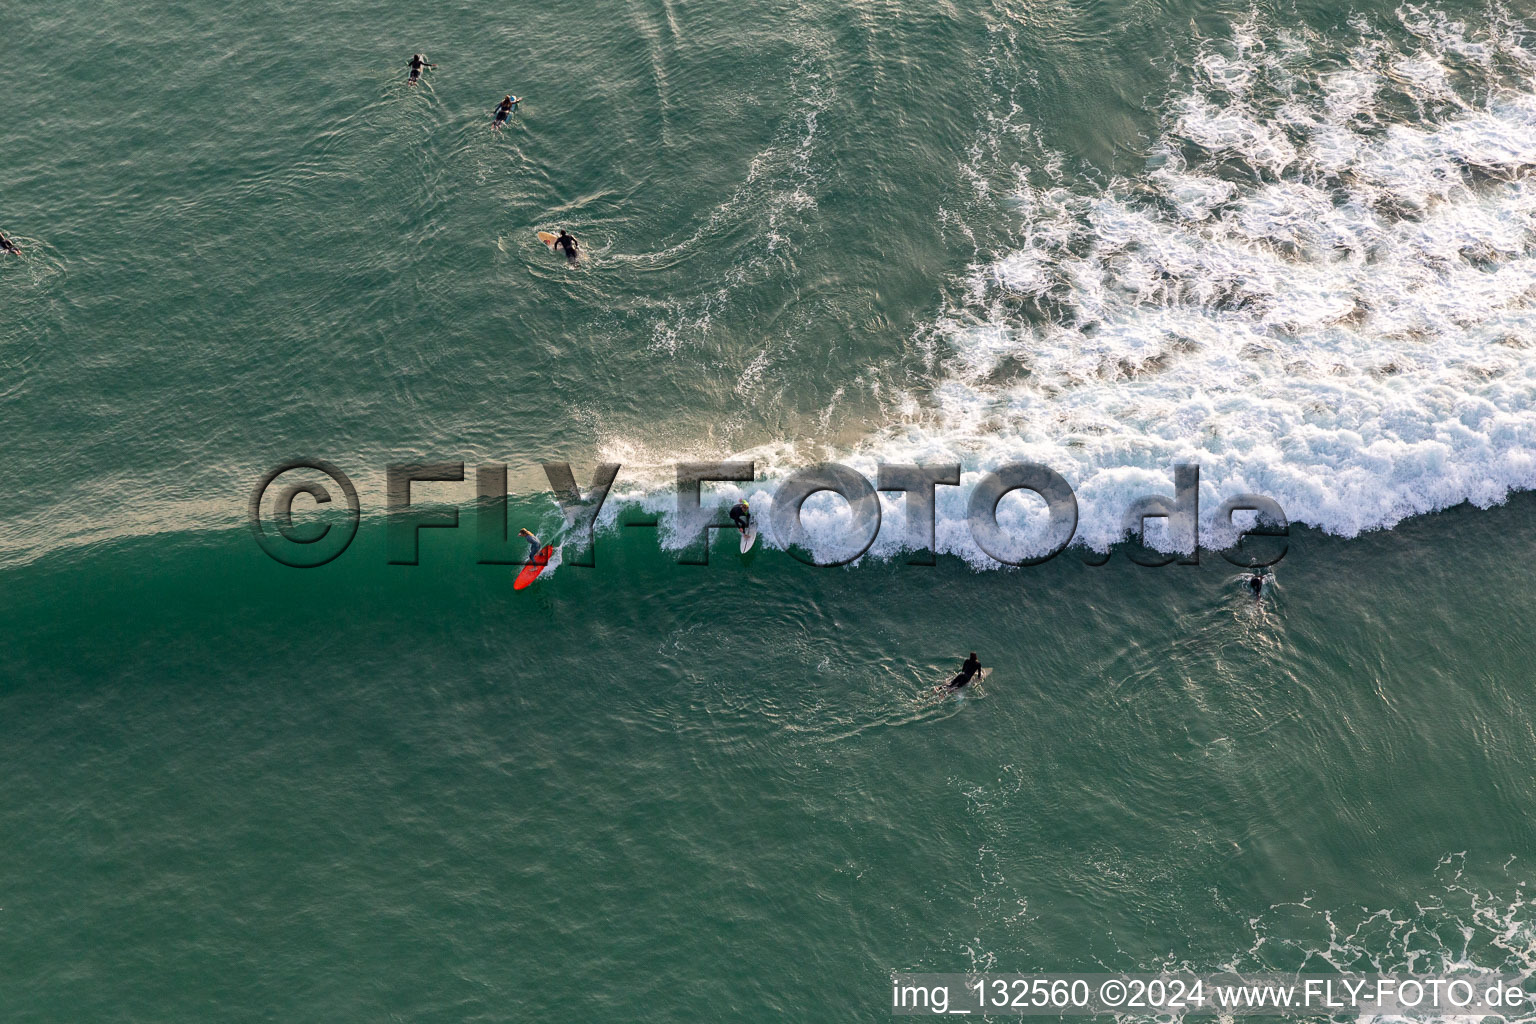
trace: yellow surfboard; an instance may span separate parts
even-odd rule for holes
[[[553,251],[557,240],[557,235],[553,233],[545,231],[537,231],[537,238]]]

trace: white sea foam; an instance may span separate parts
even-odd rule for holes
[[[1225,542],[1214,512],[1225,497],[1255,491],[1277,499],[1291,519],[1346,537],[1468,500],[1484,507],[1536,484],[1536,93],[1536,62],[1512,33],[1464,26],[1406,7],[1390,43],[1361,27],[1355,40],[1297,39],[1266,49],[1241,32],[1194,63],[1194,82],[1176,89],[1144,175],[1101,183],[1059,172],[1019,185],[1010,208],[1021,212],[1018,246],[972,265],[957,298],[922,333],[940,355],[934,379],[891,401],[894,424],[839,455],[872,479],[877,462],[962,462],[965,486],[940,489],[939,547],[985,565],[964,523],[966,493],[981,473],[1015,461],[1045,462],[1071,481],[1081,507],[1078,542],[1102,551],[1122,536],[1122,516],[1134,497],[1171,491],[1172,466],[1181,461],[1200,465],[1203,539]],[[824,494],[805,506],[813,537],[829,553],[846,527],[846,505]],[[1043,548],[1043,505],[1011,497],[1000,517],[1020,530],[1022,552]],[[903,544],[900,498],[888,495],[876,555],[892,554]],[[756,487],[758,508],[772,491]]]
[[[1514,856],[1503,867],[1509,878],[1501,895],[1465,880],[1466,853],[1451,853],[1439,860],[1430,898],[1403,906],[1373,909],[1356,905],[1332,908],[1316,905],[1311,896],[1275,905],[1247,922],[1253,942],[1221,963],[1194,961],[1174,953],[1158,962],[1138,964],[1138,970],[1177,973],[1232,972],[1242,974],[1334,973],[1364,975],[1464,977],[1494,973],[1509,978],[1528,978],[1536,967],[1536,938],[1527,881],[1514,879],[1525,874]],[[1357,1024],[1393,1024],[1415,1020],[1422,1024],[1461,1024],[1484,1019],[1514,1024],[1530,1024],[1536,1017],[1529,1005],[1509,1009],[1504,1015],[1356,1014]],[[1127,1014],[1117,1017],[1126,1024],[1143,1021],[1190,1019],[1179,1015]]]

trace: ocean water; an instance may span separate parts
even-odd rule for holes
[[[1536,49],[1529,6],[1266,4],[571,3],[386,9],[327,1],[214,7],[125,3],[0,8],[11,63],[0,141],[0,227],[28,250],[0,260],[0,780],[0,1017],[6,1020],[880,1020],[893,970],[1416,969],[1460,964],[1528,972],[1536,962],[1530,561],[1536,545]],[[890,495],[870,554],[842,569],[804,566],[771,535],[746,559],[722,536],[707,567],[679,565],[668,483],[678,460],[754,459],[758,482],[706,491],[768,512],[776,482],[807,463],[960,462],[963,485],[940,490],[937,566],[906,566],[901,500]],[[477,564],[472,482],[418,484],[416,500],[464,511],[459,529],[422,531],[419,566],[387,564],[384,466],[413,460],[508,464],[513,522],[550,536],[560,522],[539,463],[624,464],[599,529],[595,568],[564,564],[515,593],[515,567]],[[290,570],[263,556],[245,523],[249,491],[267,469],[295,455],[330,459],[356,482],[363,514],[354,544],[326,567]],[[1003,568],[977,550],[963,520],[969,490],[984,472],[1023,459],[1055,467],[1079,499],[1078,544],[1045,566]],[[1198,565],[1132,565],[1119,526],[1129,500],[1169,489],[1177,462],[1199,463],[1205,550]],[[1248,598],[1214,510],[1241,491],[1273,496],[1295,525],[1264,601]],[[806,504],[813,553],[837,547],[846,509],[827,494]],[[1043,546],[1040,505],[1010,497],[999,512],[1026,554]],[[974,649],[992,674],[962,699],[931,692]],[[533,236],[564,226],[587,255],[570,267]],[[526,102],[499,134],[488,112],[509,91]],[[417,87],[403,81],[412,51],[439,64]]]

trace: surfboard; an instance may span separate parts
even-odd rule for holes
[[[552,252],[556,246],[557,235],[553,233],[545,231],[537,231],[537,236]]]
[[[990,675],[991,671],[990,667],[982,667],[965,686],[952,689],[951,684],[959,675],[958,673],[947,681],[934,688],[933,692],[942,694],[951,693],[962,694],[973,689]]]
[[[545,545],[535,556],[532,564],[525,565],[516,578],[514,584],[514,590],[523,590],[532,584],[544,570],[553,552],[553,546]]]
[[[755,544],[758,536],[758,530],[756,524],[749,521],[748,529],[741,534],[740,547],[740,551],[744,554],[750,551]]]

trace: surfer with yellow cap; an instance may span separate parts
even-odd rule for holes
[[[740,532],[745,536],[750,524],[750,513],[749,504],[746,499],[742,499],[730,509],[729,516]]]

